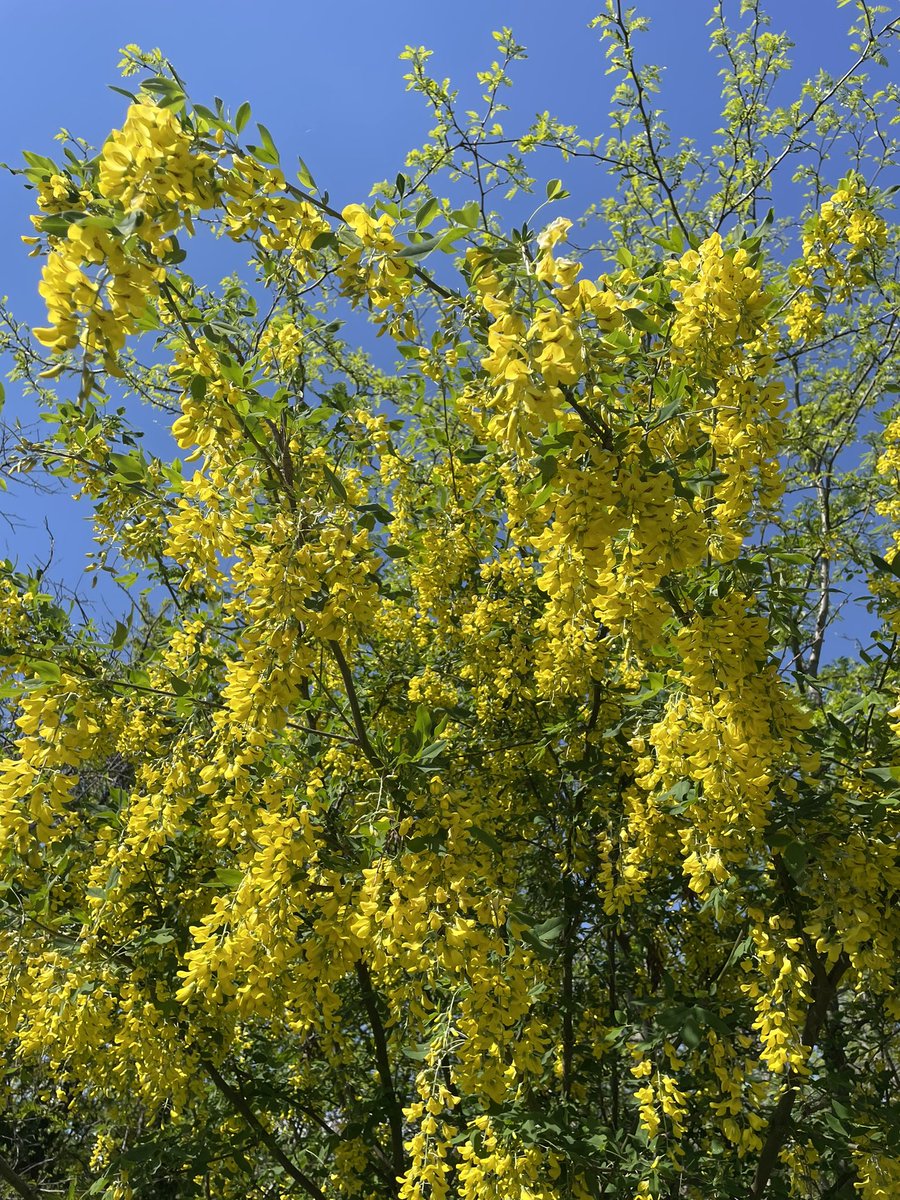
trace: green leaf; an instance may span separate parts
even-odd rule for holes
[[[700,1024],[695,1013],[691,1011],[687,1016],[681,1030],[681,1036],[682,1040],[687,1047],[691,1049],[696,1049],[699,1045],[701,1041],[702,1035]]]
[[[342,481],[328,465],[323,464],[323,472],[327,481],[334,492],[344,503],[348,503],[348,498],[346,490]]]
[[[439,828],[434,834],[420,836],[408,839],[406,843],[406,848],[413,853],[418,853],[425,850],[435,853],[440,852],[445,846],[447,831]]]
[[[794,565],[809,565],[813,559],[807,554],[781,550],[767,550],[768,556],[779,561]]]
[[[546,186],[546,193],[548,201],[567,198],[570,194],[564,187],[561,180],[557,179],[551,179]]]
[[[549,958],[553,952],[552,943],[558,938],[565,928],[566,920],[565,916],[557,916],[544,921],[535,923],[527,914],[519,912],[511,915],[513,921],[525,927],[518,930],[516,936],[543,958]]]
[[[247,149],[258,161],[270,166],[278,166],[278,160],[276,156],[264,147],[249,143],[248,142]]]
[[[75,223],[78,227],[85,228],[114,229],[120,230],[120,226],[113,217],[96,214],[91,214],[78,219]]]
[[[280,161],[280,157],[270,132],[264,125],[257,123],[257,127],[265,150],[276,166]]]
[[[900,769],[890,766],[865,768],[862,772],[865,778],[879,785],[887,790],[897,790],[900,786]]]
[[[177,245],[177,240],[173,236],[169,240],[174,243],[173,247],[165,254],[162,261],[167,265],[177,265],[186,260],[187,253],[183,248]]]
[[[145,1141],[117,1155],[117,1162],[132,1165],[149,1161],[162,1156],[159,1146],[152,1141]]]
[[[51,175],[58,173],[58,169],[56,163],[50,158],[27,151],[23,151],[22,156],[26,163],[31,167]]]
[[[452,214],[453,220],[458,220],[460,224],[470,230],[475,229],[479,222],[480,216],[480,209],[477,201],[468,201],[461,210],[457,210]]]
[[[809,846],[797,840],[792,840],[781,850],[781,858],[789,874],[796,879],[803,875],[806,867],[812,855],[812,851]]]
[[[649,333],[656,332],[658,328],[656,324],[647,314],[644,310],[634,308],[624,309],[624,316],[633,327],[641,332]]]
[[[302,159],[298,159],[299,164],[297,173],[297,177],[302,186],[313,192],[316,188],[314,180],[306,164]]]
[[[565,916],[555,916],[533,926],[532,931],[537,938],[544,944],[554,941],[562,934],[566,926],[567,920]]]
[[[371,514],[375,520],[382,524],[388,524],[392,522],[394,518],[392,513],[383,506],[379,504],[363,504],[355,506],[356,510],[364,513]]]
[[[37,659],[26,664],[26,670],[31,671],[40,681],[49,683],[59,682],[61,678],[61,671],[59,666],[55,663],[50,661]]]
[[[415,1047],[403,1047],[402,1052],[404,1056],[414,1061],[425,1061],[431,1052],[431,1047],[430,1043],[421,1043]]]
[[[452,250],[456,243],[463,238],[468,236],[470,232],[468,228],[456,226],[449,228],[442,233],[440,241],[440,249],[447,251]]]
[[[144,219],[144,214],[139,208],[131,212],[122,220],[118,224],[119,232],[124,236],[129,236],[135,232],[143,223]]]
[[[209,887],[223,887],[231,889],[238,887],[244,877],[244,873],[240,870],[236,868],[227,868],[221,867],[216,869],[214,879],[203,884],[202,886]]]
[[[426,236],[419,242],[410,244],[395,254],[395,257],[404,258],[419,258],[425,256],[441,244],[443,239],[444,235]]]
[[[43,218],[38,226],[39,232],[58,237],[66,235],[70,226],[83,217],[83,213],[62,213],[48,216]]]
[[[239,107],[236,113],[234,123],[236,131],[239,135],[246,126],[251,115],[251,107],[248,102],[244,102]]]
[[[473,825],[467,830],[470,836],[493,851],[497,855],[502,856],[504,852],[502,843],[492,834],[478,826]]]
[[[136,482],[141,480],[145,477],[146,469],[143,459],[137,451],[130,454],[125,454],[110,452],[108,456],[108,462],[114,467],[114,477],[119,478],[127,482]]]
[[[212,129],[226,128],[226,123],[221,120],[217,114],[207,107],[201,104],[194,104],[192,110],[193,114],[199,117],[209,125]]]
[[[159,96],[172,96],[176,95],[183,96],[183,90],[179,84],[173,79],[162,76],[154,76],[146,79],[142,82],[142,89]]]
[[[416,709],[416,717],[414,725],[414,732],[422,735],[426,735],[430,732],[432,724],[430,713],[426,706],[419,704]]]
[[[438,739],[423,748],[416,756],[414,760],[417,766],[424,764],[429,764],[442,755],[448,745],[446,739]],[[429,766],[425,769],[432,769]]]
[[[681,811],[696,800],[696,784],[691,780],[680,780],[656,798],[656,803],[660,804],[664,801],[673,800],[672,811]],[[657,687],[654,694],[661,689]]]
[[[871,558],[874,565],[879,572],[893,575],[895,577],[900,578],[900,562],[896,561],[889,561],[876,554],[872,553]]]
[[[652,423],[648,428],[655,428],[667,422],[679,413],[682,407],[681,400],[672,400],[665,404],[658,410]]]
[[[416,213],[415,220],[415,225],[417,229],[425,228],[440,210],[440,206],[439,202],[436,198],[432,197],[423,204]]]

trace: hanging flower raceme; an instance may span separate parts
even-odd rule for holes
[[[168,262],[175,249],[174,235],[181,227],[193,234],[192,213],[212,207],[216,200],[214,161],[209,155],[195,150],[192,137],[170,110],[145,102],[132,105],[122,129],[111,134],[101,152],[96,174],[77,196],[86,213],[66,221],[65,233],[57,233],[61,184],[53,184],[39,196],[39,204],[47,207],[54,222],[48,235],[49,252],[40,287],[50,318],[49,326],[34,330],[36,338],[53,351],[59,353],[81,346],[88,362],[101,357],[106,368],[115,372],[117,356],[165,282]],[[35,217],[38,230],[46,228],[45,218]]]

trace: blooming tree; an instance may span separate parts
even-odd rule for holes
[[[95,564],[146,597],[112,631],[78,616],[8,563],[0,576],[5,719],[0,794],[3,1093],[0,1175],[7,1196],[497,1200],[609,1197],[895,1197],[900,1189],[897,638],[900,633],[900,424],[891,421],[900,321],[891,192],[893,87],[877,71],[899,24],[860,0],[845,75],[820,75],[784,105],[790,44],[749,0],[732,26],[714,6],[711,42],[722,59],[724,110],[717,145],[671,144],[635,42],[647,21],[610,0],[595,23],[615,81],[611,131],[594,138],[544,113],[524,133],[507,130],[502,101],[520,46],[502,30],[479,112],[462,112],[450,84],[430,77],[427,50],[409,48],[407,82],[430,105],[435,128],[395,181],[337,212],[304,165],[288,167],[250,110],[196,105],[163,57],[127,49],[128,110],[99,151],[70,138],[61,161],[27,155],[47,323],[30,334],[4,313],[16,374],[52,423],[45,441],[18,438],[12,468],[52,471],[93,507]],[[611,171],[617,191],[577,221],[558,178],[518,229],[503,214],[534,186],[527,163],[586,161]],[[210,287],[186,273],[193,236],[233,239],[252,256],[253,276]],[[835,661],[828,645],[842,594],[875,613],[879,633],[855,660]],[[145,453],[138,433],[148,412],[167,417],[178,451]]]

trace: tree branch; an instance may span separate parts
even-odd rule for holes
[[[385,1032],[378,1010],[377,999],[368,968],[361,959],[355,966],[369,1023],[372,1031],[377,1069],[385,1102],[385,1109],[391,1133],[392,1162],[395,1179],[403,1175],[406,1169],[403,1135],[401,1107],[394,1088]]]
[[[228,1084],[214,1065],[208,1061],[203,1061],[202,1066],[216,1087],[225,1097],[256,1135],[258,1141],[266,1147],[271,1155],[295,1182],[299,1184],[313,1200],[326,1200],[325,1194],[312,1179],[303,1172],[284,1152],[273,1135],[265,1128],[247,1103],[240,1091]]]
[[[802,1044],[811,1049],[816,1043],[835,995],[840,980],[850,965],[849,959],[843,951],[830,971],[826,971],[824,963],[803,928],[802,914],[798,908],[796,889],[780,855],[774,853],[773,861],[777,878],[793,916],[807,952],[813,976],[813,996],[807,1012],[801,1037]],[[757,1165],[757,1169],[749,1195],[749,1200],[762,1200],[790,1129],[790,1119],[794,1104],[799,1093],[800,1081],[795,1072],[789,1071],[786,1076],[785,1087],[772,1115]]]
[[[353,720],[353,724],[359,746],[370,763],[378,770],[383,770],[384,762],[375,750],[369,738],[351,671],[340,645],[337,641],[331,640],[328,644],[342,678]]]
[[[806,674],[813,677],[817,676],[830,612],[830,551],[829,542],[831,531],[830,502],[830,480],[827,476],[816,481],[816,494],[819,507],[820,525],[823,544],[820,554],[818,567],[819,579],[819,599],[816,614],[814,634],[805,665],[801,664]]]
[[[782,152],[773,159],[769,163],[748,189],[723,213],[723,217],[740,210],[741,206],[753,197],[758,189],[772,174],[796,147],[801,131],[811,123],[825,105],[869,58],[871,50],[885,35],[896,31],[900,26],[900,21],[892,20],[883,26],[878,32],[871,36],[869,42],[859,57],[829,89],[819,99],[804,119],[798,123]]]
[[[42,1200],[42,1194],[36,1190],[8,1163],[4,1157],[0,1155],[0,1177],[26,1200]]]
[[[638,110],[644,128],[648,151],[655,172],[656,180],[662,189],[675,221],[686,238],[690,236],[689,231],[676,202],[673,189],[663,170],[654,138],[651,116],[647,109],[645,88],[641,76],[634,63],[634,52],[627,17],[623,12],[621,0],[617,0],[617,20],[622,36],[622,44],[629,74],[634,86]]]

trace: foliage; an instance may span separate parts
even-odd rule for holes
[[[54,474],[92,505],[98,548],[93,565],[145,599],[111,630],[79,615],[9,565],[0,578],[6,746],[0,769],[5,1077],[0,1172],[7,1195],[366,1198],[885,1197],[900,1190],[897,636],[900,631],[900,427],[889,408],[897,388],[898,280],[889,173],[897,156],[888,118],[898,91],[877,72],[899,23],[858,2],[848,70],[812,79],[786,104],[790,45],[750,0],[731,24],[716,4],[710,34],[722,66],[724,112],[716,146],[672,145],[655,97],[660,73],[637,56],[644,18],[610,0],[595,22],[614,82],[611,133],[588,137],[547,113],[510,134],[502,101],[521,47],[502,30],[478,111],[466,112],[419,47],[407,50],[408,83],[430,106],[434,129],[395,181],[337,212],[301,162],[296,183],[251,109],[195,105],[163,56],[126,49],[126,118],[98,151],[68,137],[60,161],[26,155],[48,323],[32,337],[5,313],[6,345],[52,428],[44,441],[19,436],[11,469]],[[507,218],[548,161],[574,172],[582,161],[611,171],[616,191],[573,225],[559,178],[518,229]],[[252,254],[252,278],[207,287],[185,272],[193,235],[230,238]],[[842,598],[876,614],[880,633],[856,660],[836,661],[828,647]],[[150,417],[166,417],[182,457],[141,448]]]

